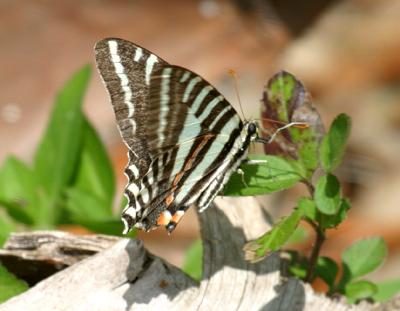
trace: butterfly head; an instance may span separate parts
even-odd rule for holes
[[[256,141],[259,136],[259,126],[257,122],[255,121],[249,121],[245,123],[244,128],[246,135],[246,136],[250,138],[250,141]]]

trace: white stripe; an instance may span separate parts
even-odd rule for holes
[[[183,75],[181,79],[180,80],[181,83],[183,83],[189,78],[190,74],[189,70],[188,72],[187,70]]]
[[[183,98],[183,102],[187,102],[192,91],[194,87],[197,83],[201,81],[201,78],[199,77],[194,77],[196,78],[192,78],[188,84],[185,90]]]
[[[190,174],[178,195],[177,194],[176,201],[178,202],[184,199],[188,192],[192,189],[193,185],[190,184],[193,182],[195,182],[200,179],[204,176],[204,172],[208,170],[211,164],[215,159],[214,155],[217,156],[223,149],[232,131],[239,125],[240,121],[239,117],[235,115],[231,117],[221,130],[216,140],[214,140],[206,154]],[[224,161],[213,174],[211,180],[217,177],[226,167],[229,163],[232,158],[237,152],[242,145],[240,135],[235,140],[234,145],[232,148],[231,152],[227,153]],[[188,203],[193,203],[204,190],[206,188],[207,184],[199,191],[198,190],[198,195],[193,197]]]
[[[208,85],[203,88],[196,97],[191,106],[191,110],[195,113],[197,112],[201,104],[204,100],[204,99],[213,88],[212,86]],[[208,107],[210,105],[207,105],[207,109]],[[211,100],[210,104],[212,102]]]
[[[124,225],[123,234],[127,234],[129,231],[129,226],[127,221],[122,217],[121,218],[121,219]]]
[[[139,61],[143,54],[142,48],[138,47],[135,52],[134,61],[137,62]]]
[[[145,70],[146,74],[145,77],[147,86],[150,82],[150,76],[152,72],[154,64],[157,62],[158,62],[158,58],[153,54],[151,54],[148,58],[146,62],[146,66]]]
[[[130,165],[128,168],[132,173],[133,174],[135,179],[137,179],[139,176],[139,171],[136,165]]]
[[[161,78],[162,79],[161,83],[160,96],[160,110],[158,134],[159,140],[159,146],[161,146],[165,139],[164,132],[167,124],[167,120],[166,120],[169,109],[169,106],[168,106],[170,98],[169,97],[169,90],[170,76],[172,69],[170,68],[165,68],[163,71]]]
[[[207,189],[206,189],[204,193],[201,193],[202,196],[199,202],[200,209],[199,212],[200,212],[204,211],[207,207],[207,204],[205,207],[204,205],[207,200],[212,192],[213,192],[218,185],[217,184],[217,180],[219,179],[214,179],[209,185]]]
[[[133,195],[133,196],[137,197],[135,196],[139,193],[139,189],[138,186],[134,183],[130,183],[127,188]]]
[[[220,174],[218,171],[218,175],[215,174],[216,178],[210,183],[208,188],[202,198],[199,204],[200,207],[199,212],[203,212],[209,205],[213,201],[213,197],[217,196],[220,191],[223,187],[228,181],[233,171],[237,169],[242,161],[247,157],[248,150],[246,150],[241,157],[234,162],[231,166],[225,173],[222,181],[218,185],[219,179],[216,177]],[[236,138],[235,141],[234,146],[231,151],[226,157],[224,161],[231,164],[231,159],[233,159],[235,155],[238,151],[244,145],[240,144],[242,134],[244,133],[242,129],[241,135]],[[219,188],[217,192],[211,196],[212,189],[218,188]],[[204,190],[208,187],[205,185]],[[207,203],[207,205],[203,205]]]
[[[134,220],[136,217],[136,212],[134,208],[130,206],[128,207],[124,210],[122,214],[125,214],[133,218]]]
[[[143,188],[140,194],[143,202],[145,204],[147,204],[149,200],[149,190],[148,192],[147,188]]]
[[[135,210],[137,214],[141,209],[142,211],[142,206],[140,204],[138,200],[136,200],[135,205],[136,203]]]
[[[118,76],[120,79],[121,83],[121,87],[124,93],[124,102],[128,109],[128,118],[132,118],[134,111],[134,106],[132,102],[131,103],[132,97],[132,91],[130,87],[129,86],[129,81],[127,76],[124,72],[124,69],[122,64],[121,63],[121,59],[118,53],[118,45],[116,41],[112,40],[113,41],[108,41],[109,49],[111,57],[111,59],[114,65],[115,71]],[[135,127],[133,130],[134,131]]]
[[[215,118],[211,124],[210,123],[209,129],[212,129],[224,115],[225,113],[231,109],[233,109],[229,106],[227,106],[217,115],[219,116],[215,116]],[[230,119],[228,122],[231,121]],[[221,131],[222,133],[222,130]]]
[[[199,117],[198,118],[200,122],[203,122],[206,118],[210,116],[211,111],[224,99],[222,95],[220,95],[212,100],[203,111]],[[216,117],[214,116],[210,117],[213,119]],[[228,106],[227,108],[229,108]]]

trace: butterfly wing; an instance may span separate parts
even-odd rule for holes
[[[197,202],[203,208],[207,207],[217,193],[221,190],[226,174],[241,155],[237,146],[243,143],[240,137],[244,125],[234,109],[216,89],[198,75],[186,69],[168,64],[159,57],[132,43],[119,39],[105,39],[96,44],[96,58],[99,70],[110,94],[120,132],[129,150],[129,163],[125,171],[129,179],[125,192],[129,202],[122,215],[127,231],[133,226],[148,230],[160,225],[165,225],[170,232],[189,206]]]
[[[108,90],[116,117],[118,128],[125,143],[129,150],[129,164],[126,170],[126,173],[137,179],[144,175],[147,171],[151,161],[148,151],[148,146],[145,131],[148,122],[147,118],[149,86],[151,73],[167,63],[154,54],[141,47],[123,39],[109,38],[98,42],[95,47],[96,61],[98,69]]]

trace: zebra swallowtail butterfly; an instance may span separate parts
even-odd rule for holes
[[[148,231],[159,226],[165,226],[168,232],[172,232],[190,205],[197,205],[201,211],[207,208],[226,183],[231,175],[246,157],[250,142],[258,139],[258,127],[254,121],[243,122],[228,101],[211,85],[198,75],[187,69],[169,64],[146,49],[128,41],[114,38],[107,38],[97,43],[95,49],[97,66],[109,93],[116,117],[118,128],[128,149],[129,162],[125,170],[129,181],[124,191],[129,203],[122,213],[122,220],[125,226],[124,234],[135,227]]]

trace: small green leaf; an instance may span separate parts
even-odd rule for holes
[[[250,160],[265,161],[265,163],[255,164],[248,164],[244,163],[240,166],[245,175],[238,174],[237,172],[233,173],[223,191],[223,195],[228,196],[247,196],[267,194],[289,188],[302,179],[299,169],[293,161],[286,160],[280,157],[274,156],[258,155],[249,157]]]
[[[344,198],[345,199],[341,199],[338,211],[335,215],[330,215],[322,214],[321,216],[320,223],[323,229],[334,228],[336,227],[346,219],[347,213],[347,212],[351,207],[350,203],[348,199]]]
[[[290,274],[298,278],[303,280],[306,278],[307,274],[308,261],[305,257],[300,255],[297,251],[289,250],[285,250],[287,251],[282,252],[282,258],[286,258],[288,254],[290,260],[289,261],[289,269],[288,269]]]
[[[49,197],[47,214],[53,223],[57,223],[58,218],[61,211],[57,208],[57,204],[64,187],[70,183],[76,170],[82,139],[84,117],[81,108],[84,96],[88,83],[90,75],[90,66],[85,66],[72,77],[65,85],[58,95],[46,130],[36,151],[34,162],[35,171],[42,185],[47,196]]]
[[[315,202],[310,198],[305,197],[301,197],[298,201],[297,205],[299,209],[303,210],[304,216],[310,219],[315,221],[317,218],[317,213],[318,211]]]
[[[380,266],[387,255],[387,247],[383,239],[379,237],[374,237],[366,239],[355,242],[342,253],[342,261],[343,265],[345,265],[349,272],[350,277],[353,279],[367,274],[373,271]]]
[[[245,259],[249,261],[254,262],[260,260],[266,256],[270,253],[277,250],[287,242],[292,235],[296,229],[300,221],[303,216],[303,211],[299,209],[295,209],[289,216],[283,218],[274,225],[271,230],[265,233],[264,235],[257,239],[248,243],[246,243],[243,249],[245,252]]]
[[[28,289],[28,285],[23,281],[17,278],[4,267],[4,266],[0,264],[0,304],[4,302],[12,297],[17,295],[20,294]]]
[[[374,301],[381,302],[385,302],[387,301],[397,294],[400,293],[400,279],[396,279],[394,280],[390,280],[381,282],[376,284],[378,289],[376,294],[373,297]]]
[[[187,251],[186,253],[184,262],[182,270],[194,279],[198,281],[200,281],[200,280],[202,276],[202,266],[203,248],[202,241],[200,240],[196,240],[190,247]]]
[[[338,272],[338,266],[335,261],[328,257],[319,257],[317,263],[315,274],[316,277],[320,277],[329,287],[329,288],[331,292],[334,288],[335,282]]]
[[[329,174],[327,175],[321,176],[317,183],[314,196],[314,199],[318,209],[324,214],[333,215],[337,213],[340,206],[340,185],[335,175]]]
[[[107,154],[104,146],[95,130],[86,118],[85,119],[83,125],[83,141],[76,176],[72,186],[88,193],[102,200],[109,210],[111,212],[115,189],[115,179],[111,162]]]
[[[320,152],[320,160],[323,167],[326,172],[331,172],[340,164],[345,150],[345,146],[348,138],[350,134],[351,126],[351,118],[344,114],[340,114],[333,122],[329,131],[325,136],[321,145]]]
[[[346,285],[345,290],[345,294],[348,299],[349,303],[354,303],[362,299],[370,298],[371,297],[376,293],[378,289],[376,285],[373,283],[365,280],[362,280],[358,281],[352,282]]]
[[[4,207],[12,218],[19,222],[30,225],[38,224],[42,223],[45,216],[43,213],[43,209],[39,198],[37,189],[38,187],[36,177],[34,173],[30,168],[17,158],[11,156],[6,159],[0,171],[0,205]]]

